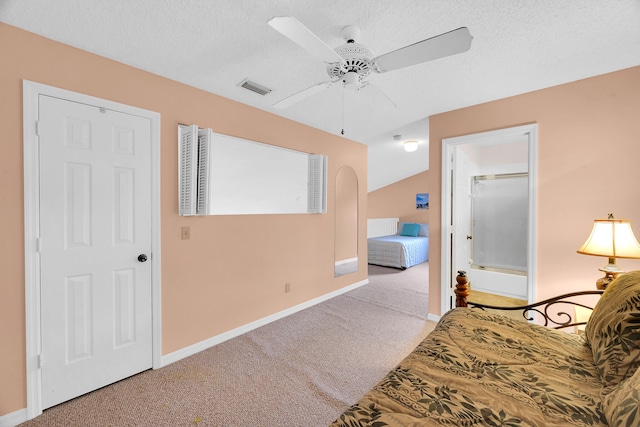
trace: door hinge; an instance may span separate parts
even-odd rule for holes
[[[37,361],[38,369],[41,369],[43,366],[43,355],[41,354],[40,353],[37,357]]]
[[[35,121],[35,132],[36,136],[40,136],[39,133],[39,121]]]
[[[42,251],[42,238],[38,237],[40,238],[36,238],[36,251],[37,253],[41,253]]]

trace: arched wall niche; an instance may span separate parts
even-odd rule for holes
[[[348,166],[341,166],[336,174],[335,189],[335,216],[334,259],[335,263],[334,272],[335,277],[356,272],[358,269],[358,215],[359,211],[358,200],[358,179],[356,173],[352,167]]]

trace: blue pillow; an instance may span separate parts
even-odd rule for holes
[[[404,236],[417,237],[420,230],[420,224],[412,223],[405,223],[402,228],[400,235]]]

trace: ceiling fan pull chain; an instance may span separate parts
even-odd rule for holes
[[[341,131],[341,135],[344,135],[344,83],[342,86],[341,98],[342,96],[342,114],[341,112],[342,120],[342,124],[341,122],[342,127]]]

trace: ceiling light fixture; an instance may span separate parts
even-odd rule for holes
[[[407,140],[403,142],[404,150],[407,152],[413,152],[417,150],[418,146],[418,140],[412,139],[414,140]]]

